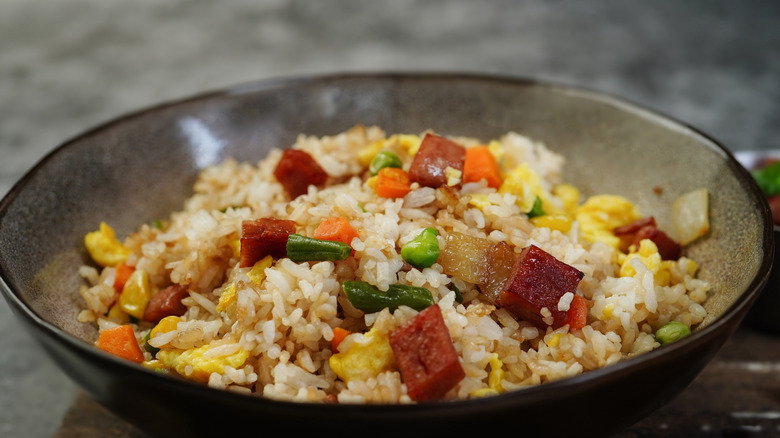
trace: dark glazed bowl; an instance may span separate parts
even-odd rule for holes
[[[774,265],[765,287],[745,317],[745,323],[775,335],[780,335],[780,289],[780,267]],[[780,150],[774,149],[764,150],[747,150],[735,152],[735,157],[747,170],[751,171],[780,159]],[[774,236],[776,243],[780,238],[780,225],[774,225]],[[780,260],[780,245],[775,245],[774,254],[774,260]]]
[[[100,403],[148,433],[161,436],[225,436],[254,428],[275,429],[297,433],[358,430],[374,435],[491,431],[507,426],[530,436],[607,436],[625,428],[667,402],[695,378],[735,330],[766,282],[771,268],[774,244],[770,211],[754,180],[726,149],[695,129],[617,98],[585,90],[514,78],[470,75],[390,73],[286,79],[249,84],[151,108],[104,124],[58,147],[17,183],[0,204],[0,268],[4,295],[15,313],[68,375]],[[75,322],[81,304],[77,267],[88,260],[81,238],[104,219],[121,235],[179,208],[190,192],[197,170],[230,157],[255,162],[272,147],[288,147],[299,133],[322,135],[342,132],[356,124],[379,125],[389,132],[420,132],[429,127],[440,133],[489,139],[513,130],[541,141],[567,158],[565,179],[577,185],[584,194],[615,193],[635,199],[642,211],[653,212],[662,229],[671,225],[670,204],[678,195],[701,186],[709,189],[711,233],[686,249],[701,265],[701,277],[714,284],[706,307],[711,315],[690,336],[674,344],[595,372],[485,399],[410,405],[344,405],[283,402],[220,391],[159,374],[101,352],[92,345],[97,333],[92,325]]]

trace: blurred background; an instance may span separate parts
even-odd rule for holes
[[[542,0],[520,1],[399,0],[391,1],[334,0],[309,1],[261,0],[228,1],[138,0],[130,2],[87,0],[3,0],[0,4],[0,196],[4,195],[35,163],[61,143],[87,129],[131,111],[165,101],[257,80],[328,73],[386,71],[436,71],[482,73],[525,77],[571,85],[614,94],[699,128],[733,151],[749,149],[780,149],[780,1],[694,1]],[[109,415],[86,422],[76,412],[94,408],[20,327],[5,302],[0,303],[0,437],[138,436]]]

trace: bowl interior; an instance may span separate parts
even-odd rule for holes
[[[643,212],[653,212],[662,229],[671,229],[670,205],[675,198],[690,190],[703,187],[709,190],[711,233],[688,248],[687,253],[701,263],[701,277],[713,283],[713,292],[706,306],[710,316],[701,326],[710,324],[735,304],[751,299],[743,295],[765,277],[771,260],[771,220],[764,201],[751,178],[721,146],[693,129],[617,99],[586,91],[517,79],[453,75],[419,75],[389,74],[295,79],[249,84],[134,113],[94,129],[57,148],[20,181],[2,202],[0,212],[0,273],[11,291],[43,320],[89,343],[97,334],[92,325],[78,323],[75,318],[82,307],[77,267],[89,260],[81,242],[84,235],[106,220],[122,237],[141,224],[165,217],[180,206],[189,193],[198,170],[229,157],[255,162],[263,157],[271,147],[287,148],[299,133],[318,135],[337,134],[357,124],[382,126],[387,132],[418,133],[430,128],[442,134],[472,136],[487,140],[512,130],[540,141],[567,158],[564,179],[578,186],[584,194],[615,193],[635,200]]]

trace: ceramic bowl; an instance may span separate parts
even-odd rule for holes
[[[517,78],[480,75],[396,72],[281,79],[247,84],[141,110],[96,127],[54,149],[12,188],[0,204],[0,268],[4,296],[18,317],[60,367],[91,396],[124,419],[155,436],[230,436],[246,430],[279,430],[288,433],[359,430],[372,435],[469,433],[507,427],[531,436],[605,436],[625,428],[670,400],[698,375],[740,323],[770,274],[774,244],[769,208],[751,176],[724,147],[698,130],[622,99],[579,88]],[[686,249],[701,265],[700,275],[714,286],[706,306],[710,316],[690,336],[674,344],[583,375],[488,398],[409,405],[355,405],[291,403],[221,391],[159,374],[102,352],[93,346],[96,328],[75,321],[81,307],[77,267],[89,260],[81,239],[103,219],[123,235],[178,208],[189,194],[198,170],[229,157],[255,162],[271,148],[289,146],[299,133],[322,135],[339,133],[357,124],[382,126],[387,132],[420,132],[429,128],[441,133],[489,139],[512,130],[541,141],[567,158],[564,176],[585,194],[614,193],[634,199],[642,211],[653,211],[662,229],[671,223],[669,205],[678,195],[701,186],[709,189],[711,233]]]
[[[780,299],[780,268],[774,263],[768,282],[745,318],[745,323],[775,335],[780,335]],[[764,150],[742,150],[735,153],[735,157],[748,171],[752,171],[780,158],[780,150],[774,149],[766,149]],[[776,243],[780,238],[780,225],[774,225],[774,238]],[[780,260],[780,246],[775,245],[774,260]]]

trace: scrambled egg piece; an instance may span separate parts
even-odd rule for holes
[[[229,241],[229,245],[232,251],[234,257],[239,258],[241,253],[240,252],[240,238],[236,238]]]
[[[445,175],[447,179],[446,185],[450,186],[455,186],[461,182],[462,175],[462,171],[449,166],[445,168]]]
[[[242,366],[246,361],[249,356],[249,352],[240,348],[234,353],[222,356],[210,357],[207,358],[203,356],[213,347],[209,345],[205,345],[197,348],[187,350],[171,349],[160,350],[157,354],[157,359],[167,367],[174,369],[178,374],[200,382],[207,382],[211,373],[223,373],[226,366],[237,368]]]
[[[252,282],[257,285],[260,286],[266,278],[265,269],[270,267],[273,263],[273,257],[269,255],[256,262],[253,266],[247,273],[247,275]],[[237,299],[237,291],[235,282],[232,282],[224,286],[215,309],[219,312],[226,311]]]
[[[615,304],[613,303],[607,303],[604,307],[602,311],[602,316],[603,314],[602,320],[606,320],[612,318],[614,312]]]
[[[562,213],[571,217],[575,216],[579,206],[580,192],[574,185],[564,183],[558,185],[553,188],[553,195],[557,196],[561,200],[563,211]]]
[[[534,226],[548,228],[552,230],[557,230],[563,233],[567,233],[571,228],[573,221],[569,216],[558,214],[546,214],[529,219]]]
[[[232,282],[227,285],[224,288],[218,302],[216,306],[216,311],[221,312],[225,311],[231,304],[235,303],[237,296],[237,292],[236,287],[234,282]]]
[[[360,164],[364,166],[368,166],[377,154],[384,149],[398,145],[407,152],[410,156],[414,156],[419,149],[422,140],[419,136],[411,134],[395,134],[383,140],[378,140],[361,149],[357,153],[357,157]]]
[[[505,150],[499,141],[495,140],[491,140],[487,145],[488,149],[492,154],[495,158],[497,163],[502,163],[503,158],[505,154]]]
[[[638,249],[632,247],[631,251],[626,255],[620,258],[621,264],[619,275],[622,277],[631,277],[636,274],[636,270],[631,264],[632,259],[639,259],[653,274],[655,283],[662,286],[668,286],[671,281],[671,271],[676,262],[668,260],[662,260],[655,243],[648,239],[642,239]]]
[[[99,230],[87,233],[84,238],[84,243],[88,252],[94,261],[102,266],[115,266],[127,259],[131,252],[131,250],[123,245],[116,237],[114,229],[104,222],[101,222]]]
[[[177,316],[168,316],[161,319],[154,328],[152,328],[149,335],[150,339],[155,337],[158,334],[166,333],[176,329],[179,323],[183,320]]]
[[[482,193],[475,193],[469,195],[469,204],[482,210],[486,207],[492,205],[489,199],[489,195]]]
[[[546,344],[550,347],[556,347],[560,344],[560,340],[562,336],[562,333],[556,332],[552,333],[546,341]]]
[[[126,313],[138,319],[142,319],[148,304],[155,292],[150,282],[149,276],[147,272],[141,269],[136,269],[127,280],[118,301],[119,308]]]
[[[118,302],[110,307],[106,317],[110,320],[120,324],[126,324],[130,322],[130,317],[121,307]]]
[[[395,369],[395,358],[387,334],[378,332],[373,328],[364,334],[362,342],[355,342],[345,351],[334,354],[329,358],[329,365],[336,375],[345,382],[352,380],[364,380],[378,375],[382,372]]]
[[[260,286],[266,277],[265,270],[271,266],[273,262],[273,257],[269,255],[254,264],[254,265],[247,274],[251,281],[257,285]]]
[[[488,387],[479,389],[472,391],[469,395],[473,397],[481,397],[498,394],[505,391],[504,390],[502,383],[505,373],[503,369],[503,362],[498,358],[498,354],[493,353],[492,357],[489,362],[490,367],[490,371],[488,375]]]
[[[414,156],[417,152],[421,144],[422,140],[419,136],[411,134],[398,134],[393,136],[398,143],[405,149],[410,156]]]
[[[618,195],[603,194],[592,196],[585,201],[577,210],[575,218],[578,222],[583,238],[591,242],[600,241],[618,249],[621,239],[613,234],[614,228],[627,224],[642,217],[636,206],[628,200]]]
[[[530,212],[538,195],[542,200],[544,209],[544,201],[541,177],[524,162],[507,173],[504,177],[503,183],[499,188],[499,193],[511,193],[517,197],[517,204],[523,212]]]

